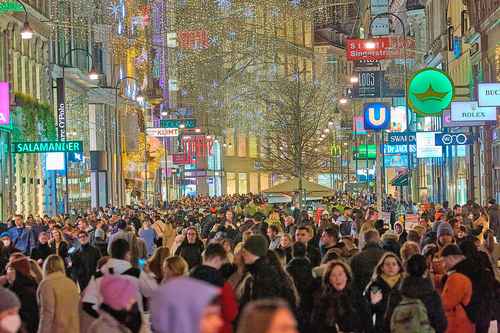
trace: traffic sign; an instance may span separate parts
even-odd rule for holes
[[[463,133],[438,133],[437,135],[436,133],[435,141],[436,145],[442,146],[453,145],[468,145],[473,143],[473,138],[474,137],[469,134]]]
[[[390,124],[390,107],[382,103],[366,103],[364,106],[364,119],[365,129],[371,130],[378,131],[389,128]]]
[[[160,127],[165,128],[178,128],[182,125],[184,125],[186,129],[191,129],[196,128],[197,123],[196,119],[192,119],[191,118],[187,119],[164,119],[160,120]]]

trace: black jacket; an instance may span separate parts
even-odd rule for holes
[[[17,295],[21,303],[21,307],[19,312],[21,319],[25,326],[28,333],[36,333],[38,329],[39,319],[39,312],[36,295],[38,286],[34,279],[30,277],[27,277],[16,271],[16,277],[12,285],[7,287]]]
[[[440,295],[437,293],[429,279],[420,277],[407,276],[403,281],[401,287],[401,295],[409,298],[418,299],[422,301],[426,308],[430,324],[434,328],[437,333],[442,333],[446,331],[447,325],[447,320],[444,311]],[[387,311],[387,316],[390,321],[394,310],[397,305],[392,305]]]
[[[368,243],[360,253],[354,256],[351,260],[351,265],[353,276],[353,286],[359,293],[363,293],[372,275],[374,269],[380,259],[385,252],[378,244],[374,243]]]
[[[222,288],[224,284],[224,279],[220,271],[212,267],[204,265],[200,265],[191,270],[190,277],[203,281],[207,282],[218,287]]]
[[[51,254],[52,254],[49,244],[40,244],[33,249],[32,249],[30,257],[34,260],[36,261],[40,259],[44,260],[43,261]]]
[[[69,246],[67,242],[63,241],[62,241],[59,246],[59,256],[62,257],[66,264],[66,260],[65,260],[68,256],[68,254]],[[56,242],[51,242],[49,245],[51,253],[52,254],[57,254]]]
[[[343,332],[368,333],[372,331],[372,324],[369,304],[364,297],[349,285],[342,291],[336,291],[332,286],[323,287],[319,296],[315,297],[315,301],[311,320],[313,328],[312,332],[323,333],[337,333],[337,326]]]
[[[90,245],[91,244],[86,244],[81,246],[79,250],[73,254],[71,258],[72,264],[71,276],[74,281],[78,282],[81,290],[84,290],[87,286],[92,276],[97,270],[97,263],[101,257],[101,253],[97,248]]]
[[[401,280],[392,288],[379,276],[377,279],[369,284],[366,289],[365,296],[367,301],[371,306],[371,310],[375,317],[375,328],[374,332],[381,333],[390,332],[390,318],[387,310],[396,306],[401,300],[400,286],[403,280]],[[382,293],[383,297],[381,301],[376,304],[371,304],[370,293],[374,288],[378,288]]]
[[[309,260],[310,260],[313,267],[319,266],[321,262],[321,255],[319,249],[314,246],[312,242],[308,242],[310,243],[307,245],[306,255]]]
[[[284,278],[270,262],[266,257],[258,258],[252,265],[247,265],[247,269],[251,276],[245,281],[243,295],[240,301],[240,309],[243,309],[246,304],[254,300],[269,298],[281,298],[288,302],[288,303],[294,311],[297,305],[294,289],[293,281]]]
[[[189,269],[191,269],[201,264],[202,262],[202,253],[204,249],[203,243],[200,240],[193,244],[189,244],[186,240],[176,249],[175,255],[181,256],[188,263]]]
[[[312,269],[313,267],[309,259],[304,257],[298,257],[291,260],[286,267],[287,272],[291,275],[300,296],[300,303],[298,311],[298,319],[301,326],[305,328],[309,320],[313,305],[313,297],[315,282],[312,275]]]

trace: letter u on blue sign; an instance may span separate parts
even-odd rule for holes
[[[367,103],[364,107],[364,117],[365,129],[377,131],[383,130],[388,128],[390,124],[390,108],[386,105],[382,103]]]

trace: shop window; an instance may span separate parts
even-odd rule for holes
[[[237,137],[238,137],[238,152],[237,152],[239,157],[246,157],[247,155],[247,139],[246,135],[239,133]]]
[[[244,194],[248,193],[248,177],[247,173],[239,173],[238,176],[238,193],[240,194]]]
[[[259,174],[257,173],[250,173],[249,180],[249,185],[250,191],[248,192],[254,193],[254,194],[259,192]]]
[[[269,188],[269,175],[265,173],[261,173],[260,176],[260,191],[263,191]]]
[[[253,135],[252,134],[249,138],[249,157],[252,158],[257,158],[258,156],[258,150],[257,145],[258,147],[257,138],[257,137]]]
[[[227,194],[231,195],[236,193],[236,174],[231,172],[227,172],[226,175],[227,190]]]

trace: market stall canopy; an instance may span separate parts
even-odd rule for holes
[[[302,181],[302,187],[308,196],[317,197],[322,197],[333,196],[334,192],[329,188],[309,181],[303,178]],[[295,178],[276,185],[268,189],[262,192],[266,194],[277,193],[287,193],[291,194],[298,191],[299,187],[299,178]]]

